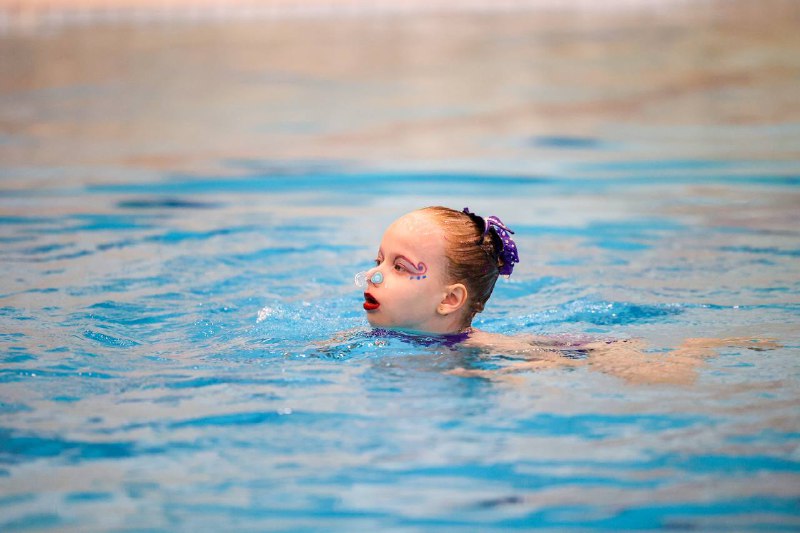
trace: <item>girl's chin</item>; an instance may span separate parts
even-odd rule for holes
[[[367,312],[367,319],[370,325],[370,326],[378,328],[395,329],[401,329],[385,316],[375,312]]]

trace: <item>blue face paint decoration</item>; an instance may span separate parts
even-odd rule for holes
[[[383,274],[379,271],[374,272],[368,279],[366,270],[355,274],[354,281],[355,285],[360,288],[366,288],[369,281],[374,285],[378,285],[384,281]]]

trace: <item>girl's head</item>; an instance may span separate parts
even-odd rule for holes
[[[462,331],[470,326],[475,314],[482,311],[500,274],[509,274],[517,261],[516,248],[505,227],[496,217],[481,218],[465,210],[461,212],[443,207],[428,207],[407,214],[392,223],[384,234],[374,268],[367,272],[367,277],[372,279],[366,289],[364,306],[371,326],[430,333],[452,333]],[[372,276],[379,271],[382,276]]]

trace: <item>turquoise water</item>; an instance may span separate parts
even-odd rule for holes
[[[798,124],[732,126],[742,151],[721,157],[719,129],[710,123],[704,150],[664,149],[680,128],[656,130],[530,133],[513,146],[536,155],[503,164],[487,152],[459,159],[457,146],[440,145],[441,159],[371,162],[366,140],[364,161],[338,160],[324,154],[330,122],[308,123],[296,139],[318,145],[319,157],[259,158],[226,145],[213,153],[168,129],[197,110],[193,128],[205,128],[221,101],[184,104],[165,86],[164,119],[144,129],[135,111],[115,107],[116,89],[95,80],[87,66],[83,87],[6,91],[1,113],[28,124],[23,130],[7,129],[0,148],[7,157],[0,167],[0,273],[0,531],[499,531],[508,529],[782,531],[800,529],[800,419],[798,413],[800,323],[799,228],[800,164],[785,141],[800,138]],[[517,372],[498,380],[452,375],[453,368],[492,370],[520,360],[520,355],[450,348],[421,339],[371,333],[352,274],[369,266],[385,226],[406,211],[434,203],[501,216],[515,231],[522,261],[509,280],[502,280],[475,326],[495,333],[642,339],[649,360],[665,359],[688,337],[773,339],[774,349],[718,348],[681,384],[651,384],[630,380],[601,365],[551,367]],[[238,127],[257,136],[277,118],[232,105],[229,134],[246,143]],[[131,103],[155,88],[133,65]],[[87,117],[72,113],[76,93],[93,95]],[[104,123],[105,111],[134,121],[119,131]],[[230,83],[240,88],[272,83],[232,76]],[[166,146],[161,153],[141,135],[144,130]],[[767,158],[748,139],[763,138]],[[173,37],[159,29],[151,42]],[[378,118],[392,123],[393,107]]]

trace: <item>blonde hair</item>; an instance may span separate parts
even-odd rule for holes
[[[484,229],[477,218],[466,213],[441,206],[430,206],[418,211],[429,215],[442,227],[446,244],[445,253],[447,261],[447,275],[450,282],[464,283],[468,292],[468,299],[461,327],[465,328],[470,326],[475,315],[481,312],[492,293],[499,275],[499,269],[504,263],[498,258],[492,232],[484,234]]]

